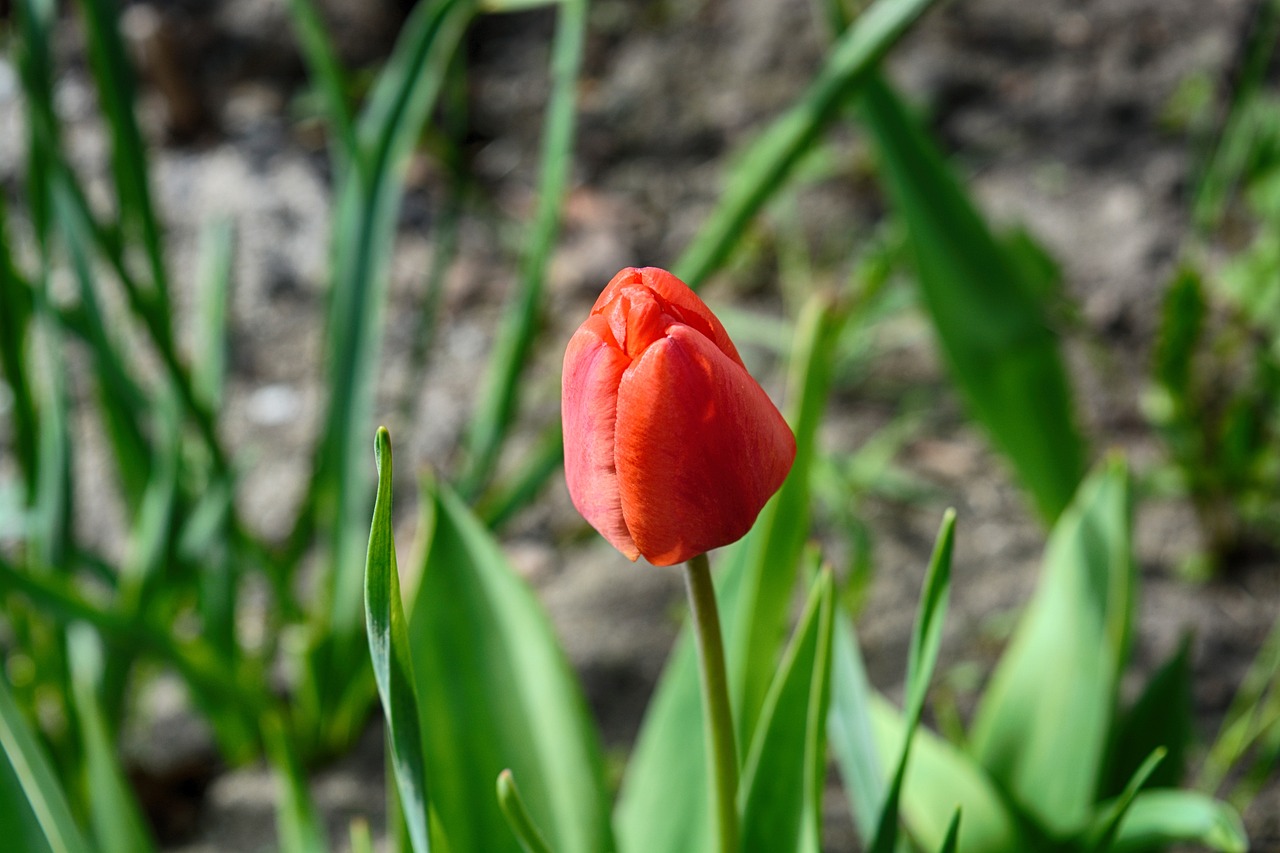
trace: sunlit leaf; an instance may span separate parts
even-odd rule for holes
[[[830,571],[823,571],[814,584],[805,610],[764,703],[752,748],[745,760],[740,800],[742,805],[741,844],[743,850],[820,851],[820,831],[825,772],[826,719],[830,695],[831,650],[834,616],[834,587]]]
[[[1090,478],[1054,528],[1046,550],[1040,587],[1026,610],[979,706],[971,737],[974,754],[1014,798],[1052,830],[1065,835],[1081,829],[1095,801],[1120,674],[1128,652],[1134,576],[1130,547],[1129,490],[1126,466],[1114,460]]]
[[[1011,463],[1045,519],[1052,521],[1067,506],[1085,470],[1085,445],[1075,422],[1074,406],[1056,335],[1049,324],[1036,273],[1027,278],[1024,264],[1011,260],[950,170],[934,144],[890,87],[876,76],[866,82],[863,102],[866,125],[877,142],[883,179],[890,196],[908,228],[922,294],[953,377],[973,413]]]
[[[492,536],[445,485],[427,483],[423,495],[428,544],[410,614],[409,638],[412,643],[427,761],[433,779],[448,780],[432,787],[432,803],[455,851],[517,852],[520,846],[502,813],[493,787],[500,772],[509,768],[519,781],[528,812],[556,853],[593,853],[613,847],[598,736],[575,678],[543,610],[526,584],[515,574]]]
[[[428,828],[429,801],[427,772],[409,631],[402,604],[391,514],[392,484],[392,463],[390,439],[385,427],[377,431],[375,450],[378,473],[378,488],[364,577],[366,626],[373,669],[387,724],[387,737],[401,808],[416,853],[429,853],[431,846]]]
[[[90,853],[91,848],[87,846],[73,818],[65,797],[42,749],[13,699],[6,679],[0,679],[0,760],[4,765],[0,776],[15,782],[28,807],[16,802],[0,810],[0,816],[17,815],[18,821],[12,830],[15,836],[34,840],[37,831],[43,835],[44,847],[52,853]],[[0,784],[0,793],[11,793],[4,788],[13,786]],[[37,840],[36,850],[43,846]],[[30,824],[29,819],[34,819],[35,827]]]
[[[1243,853],[1250,848],[1240,815],[1230,806],[1198,792],[1177,790],[1150,790],[1137,795],[1120,825],[1112,849],[1116,853],[1130,853],[1159,850],[1171,844],[1184,843],[1199,844],[1224,853]]]

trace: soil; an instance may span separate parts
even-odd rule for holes
[[[1140,471],[1162,457],[1140,407],[1159,300],[1187,231],[1186,179],[1193,162],[1187,134],[1163,120],[1180,83],[1199,73],[1224,86],[1233,73],[1255,4],[1249,0],[956,0],[929,13],[890,57],[889,75],[930,113],[935,131],[995,221],[1024,224],[1061,264],[1066,293],[1080,310],[1064,327],[1073,379],[1095,455],[1119,447]],[[220,429],[245,471],[238,501],[267,536],[284,532],[301,497],[323,406],[321,347],[331,190],[322,132],[306,104],[304,79],[283,0],[186,1],[128,8],[134,45],[163,55],[166,39],[181,62],[151,59],[141,110],[154,147],[153,181],[170,241],[175,281],[187,285],[201,228],[218,217],[231,217],[237,238],[229,393]],[[701,0],[697,2],[598,0],[592,4],[574,170],[565,230],[551,266],[549,325],[530,370],[520,444],[556,415],[561,347],[605,281],[623,265],[671,264],[716,201],[721,176],[734,151],[797,97],[820,65],[826,37],[810,0]],[[873,683],[895,697],[900,693],[909,631],[933,535],[947,505],[959,510],[953,593],[939,678],[963,710],[970,707],[1018,608],[1033,591],[1045,536],[1003,464],[962,414],[923,321],[910,317],[876,333],[884,357],[835,397],[822,438],[831,451],[854,449],[904,413],[904,401],[927,394],[932,402],[894,462],[927,489],[911,502],[870,497],[860,508],[874,539],[874,576],[857,627]],[[395,260],[378,405],[405,465],[450,471],[515,268],[509,237],[493,212],[520,218],[532,207],[553,13],[537,11],[482,18],[468,35],[471,163],[491,209],[463,221],[460,254],[448,277],[440,327],[424,369],[414,361],[415,309],[433,252],[445,185],[440,169],[425,157],[413,163]],[[611,752],[625,755],[678,624],[682,593],[677,573],[628,562],[582,530],[559,477],[543,500],[516,519],[503,536],[512,560],[540,592],[582,680]],[[1142,585],[1130,692],[1191,633],[1198,735],[1210,739],[1277,612],[1280,584],[1274,556],[1232,567],[1219,581],[1189,584],[1176,569],[1200,544],[1190,508],[1174,500],[1140,504],[1135,535]],[[130,741],[138,771],[164,789],[179,766],[192,777],[164,833],[174,853],[272,848],[274,785],[263,768],[213,773],[206,734],[163,685],[149,699],[148,728]],[[794,212],[815,265],[815,286],[835,286],[847,276],[848,249],[873,231],[884,205],[866,174],[867,149],[851,126],[832,132],[835,172],[798,193]],[[382,821],[381,733],[374,726],[351,755],[314,775],[314,793],[337,841],[354,814]],[[73,158],[102,192],[106,147],[73,21],[66,23],[60,52],[73,63],[58,88]],[[771,250],[785,231],[774,215],[755,228],[756,263],[710,283],[707,300],[775,314],[795,308]],[[385,54],[406,9],[396,2],[333,3],[327,11],[347,62],[374,63]],[[100,443],[82,423],[88,446],[78,512],[108,554],[123,547]],[[12,68],[0,59],[0,175],[9,194],[17,193],[22,140]],[[1255,850],[1280,849],[1280,785],[1273,781],[1245,816]],[[827,849],[855,849],[842,798],[832,791]],[[763,350],[753,355],[776,393],[782,381]],[[189,321],[192,294],[182,291],[176,308]],[[411,527],[412,496],[398,502]]]

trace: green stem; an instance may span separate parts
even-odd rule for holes
[[[738,823],[737,808],[738,768],[735,736],[729,697],[721,629],[708,558],[703,554],[693,557],[686,565],[685,577],[698,649],[705,710],[705,727],[712,768],[712,791],[719,832],[719,853],[738,853]]]

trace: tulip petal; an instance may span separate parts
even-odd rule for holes
[[[722,324],[707,305],[685,283],[669,272],[658,267],[624,268],[612,279],[599,296],[593,308],[593,313],[601,311],[618,296],[619,292],[638,285],[649,289],[667,305],[669,310],[674,308],[679,320],[700,332],[708,338],[727,356],[745,369],[739,354]]]
[[[568,346],[564,361],[562,381],[562,415],[565,443],[565,475],[573,503],[586,520],[617,549],[634,562],[640,553],[626,526],[621,508],[614,442],[618,387],[623,373],[632,361],[612,344],[607,325],[602,318],[592,317],[575,333]]]
[[[616,421],[616,474],[625,526],[640,553],[655,565],[670,565],[736,540],[747,533],[768,498],[778,489],[790,469],[795,453],[795,440],[784,419],[755,380],[712,341],[688,326],[675,324],[623,373],[617,394]]]

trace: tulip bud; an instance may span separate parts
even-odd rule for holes
[[[739,539],[749,530],[766,501],[783,483],[797,452],[793,434],[774,404],[748,372],[720,322],[696,294],[672,274],[658,268],[627,268],[618,273],[599,296],[588,318],[570,340],[563,365],[562,398],[566,480],[574,505],[594,528],[633,562],[641,554],[654,565],[671,565]]]

